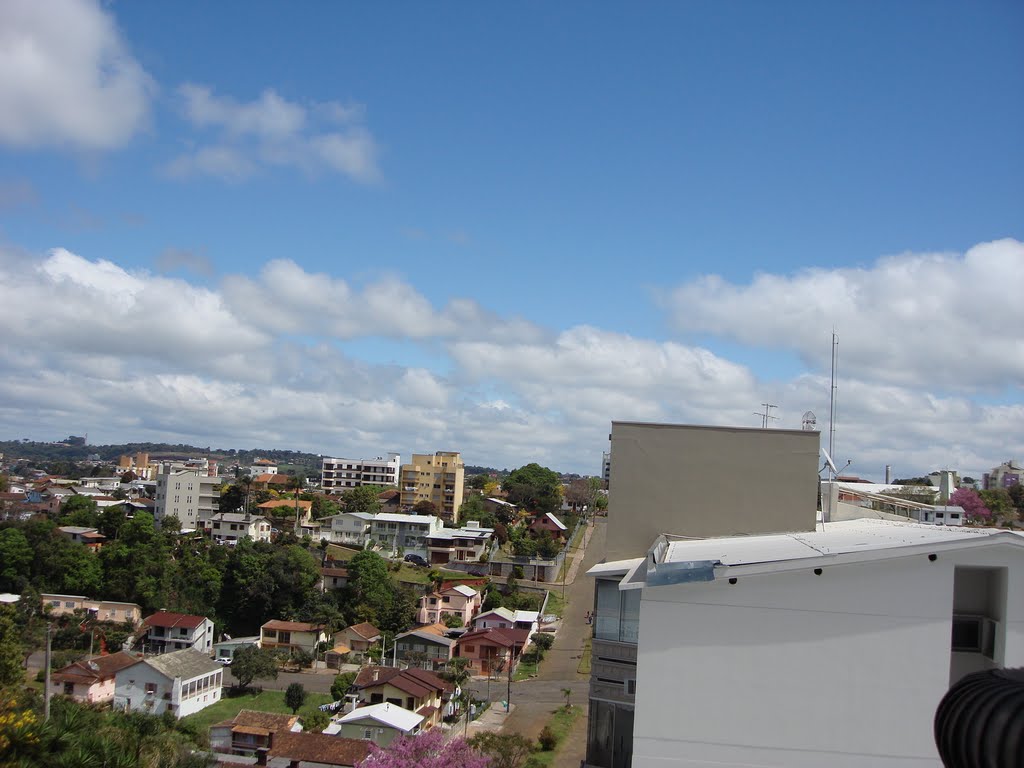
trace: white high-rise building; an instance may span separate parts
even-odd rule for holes
[[[177,517],[183,529],[208,529],[212,517],[219,511],[219,490],[222,480],[218,477],[208,476],[205,471],[196,469],[174,471],[158,475],[157,482],[154,514],[157,525],[168,515]]]
[[[400,453],[389,453],[386,458],[378,456],[374,459],[356,459],[323,457],[322,462],[322,487],[326,492],[338,491],[365,485],[397,485],[401,462]]]

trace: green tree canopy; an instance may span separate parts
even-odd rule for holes
[[[285,704],[291,709],[293,714],[296,714],[306,701],[307,693],[303,685],[297,681],[289,684],[285,691],[284,698]]]
[[[254,680],[276,680],[278,675],[277,655],[268,649],[263,649],[252,646],[246,646],[235,651],[230,668],[231,673],[241,688],[248,688]]]
[[[344,512],[353,513],[361,512],[375,514],[381,510],[379,495],[384,489],[380,486],[372,485],[364,485],[346,490],[341,497],[341,507]]]
[[[508,500],[531,511],[554,512],[560,507],[562,498],[562,487],[559,475],[552,470],[535,463],[531,463],[512,471],[503,481],[502,486],[508,495]]]
[[[28,581],[35,555],[32,547],[22,531],[15,528],[8,528],[0,531],[0,591],[20,593]]]

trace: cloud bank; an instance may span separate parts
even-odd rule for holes
[[[743,287],[708,276],[677,287],[664,297],[667,312],[680,329],[761,346],[785,346],[804,356],[807,369],[783,381],[763,379],[752,368],[682,340],[657,341],[587,325],[548,330],[521,318],[500,317],[466,298],[435,306],[399,275],[361,286],[340,275],[308,272],[292,260],[269,261],[255,276],[227,275],[215,286],[138,270],[58,249],[38,257],[0,248],[0,322],[5,330],[5,350],[0,356],[0,429],[6,436],[46,438],[87,431],[96,442],[152,439],[233,447],[276,446],[340,455],[461,449],[468,462],[510,467],[535,460],[564,471],[598,473],[611,419],[758,426],[754,412],[766,398],[779,405],[777,426],[798,428],[803,411],[828,414],[828,345],[832,322],[843,328],[844,375],[840,383],[836,460],[853,459],[852,470],[875,478],[891,463],[899,477],[947,466],[975,476],[1024,448],[1020,314],[1013,292],[972,284],[985,274],[1003,274],[1005,289],[1018,274],[1024,247],[1014,240],[979,245],[964,254],[911,254],[887,258],[861,270],[817,270],[791,275],[760,275]],[[382,363],[348,348],[365,350],[384,338],[421,348],[416,363]],[[291,130],[287,115],[266,124],[249,115],[230,130]]]

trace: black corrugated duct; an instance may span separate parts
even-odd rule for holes
[[[939,704],[934,721],[934,736],[942,762],[946,768],[1024,768],[1024,669],[981,671],[965,676],[950,689]]]

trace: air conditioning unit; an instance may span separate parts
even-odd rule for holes
[[[995,635],[998,629],[998,621],[984,616],[974,615],[954,614],[952,624],[951,650],[955,652],[968,653],[979,653],[990,659],[994,658]]]

